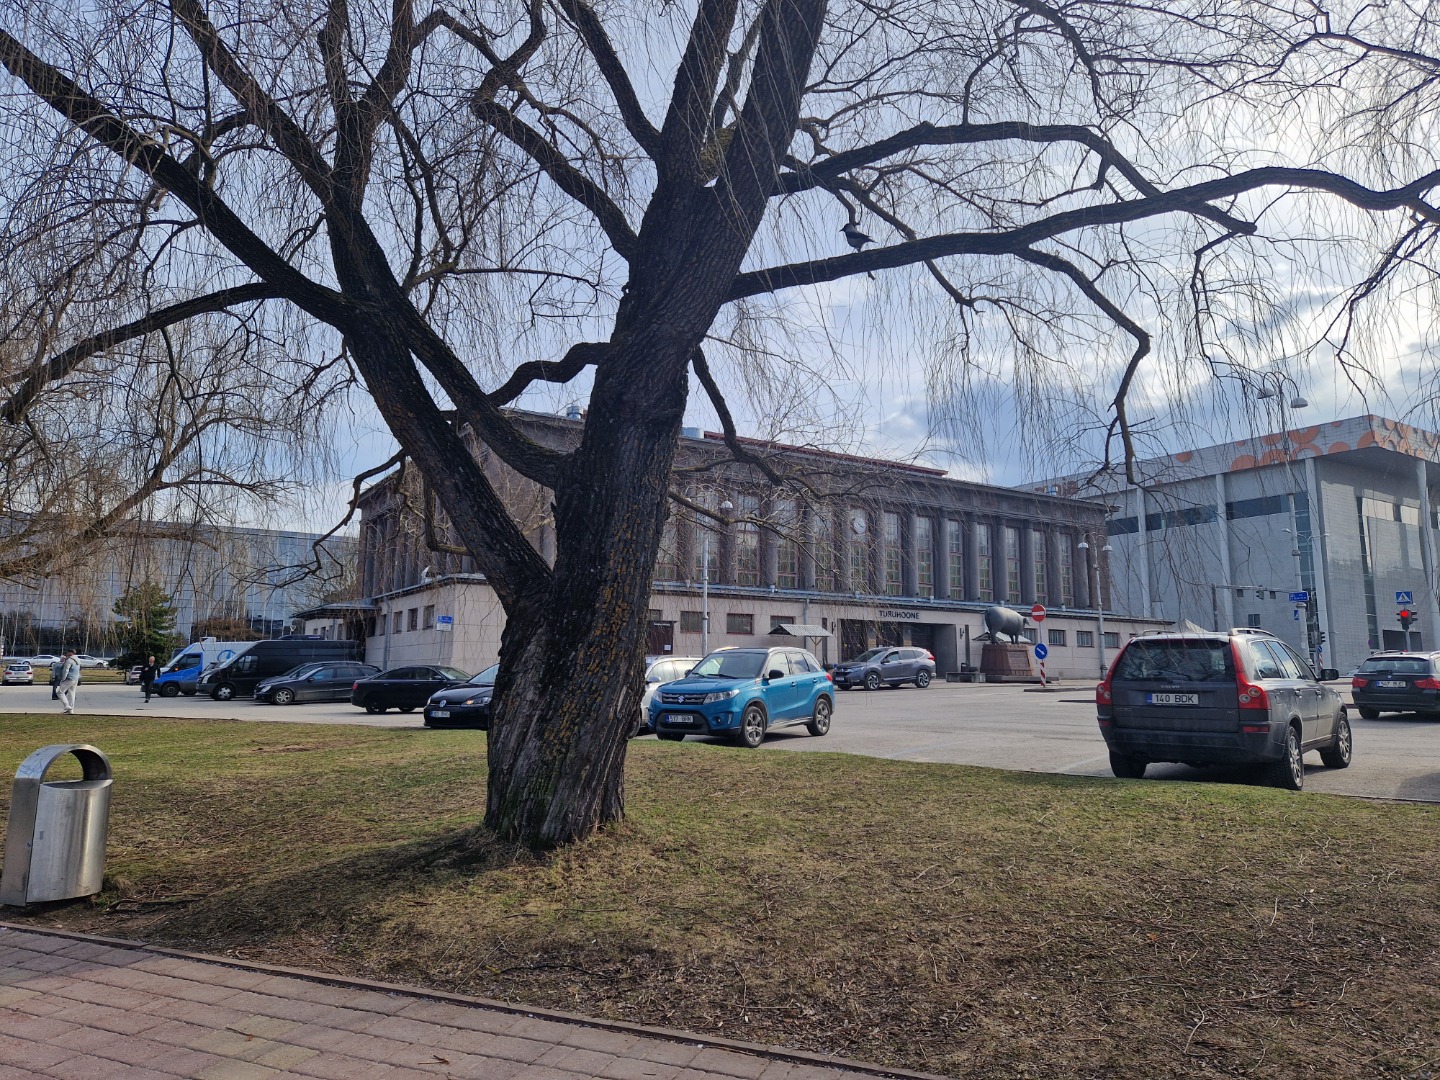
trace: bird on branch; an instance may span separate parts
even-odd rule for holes
[[[854,221],[847,221],[841,230],[852,249],[858,252],[867,244],[874,243],[873,239],[858,228]],[[867,277],[874,280],[874,274],[867,271]]]

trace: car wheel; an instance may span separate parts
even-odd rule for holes
[[[917,675],[915,679],[915,686],[920,689],[927,688],[931,681],[931,674],[926,670],[921,670]]]
[[[381,714],[387,711],[387,707],[377,702],[367,702],[365,705],[366,712],[370,714]]]
[[[172,698],[178,696],[180,692],[180,688],[175,683],[165,683],[159,690],[159,695],[163,697]]]
[[[1266,781],[1269,785],[1293,791],[1302,790],[1304,781],[1303,753],[1299,731],[1293,724],[1286,729],[1283,757],[1268,766],[1266,770]]]
[[[1337,728],[1334,741],[1331,746],[1320,751],[1322,761],[1327,767],[1339,769],[1346,768],[1351,762],[1353,751],[1353,741],[1351,729],[1343,710],[1337,722]]]
[[[276,705],[289,705],[293,703],[295,699],[295,692],[291,689],[282,687],[274,691],[271,696],[271,702]]]
[[[664,741],[682,741],[685,737],[684,733],[678,732],[671,732],[661,731],[657,733],[657,738]]]
[[[763,709],[758,703],[751,703],[744,711],[737,740],[742,746],[753,749],[759,747],[765,737],[766,723],[766,717]]]
[[[833,710],[833,705],[829,696],[821,695],[816,702],[812,718],[807,724],[807,729],[812,736],[825,736],[830,729]]]
[[[864,684],[867,691],[873,691],[878,690],[881,685],[881,681],[878,672],[871,671],[867,673],[864,680]]]
[[[1126,779],[1140,779],[1144,776],[1148,763],[1142,758],[1122,753],[1112,750],[1109,755],[1111,769],[1115,777]]]
[[[1380,714],[1379,710],[1367,708],[1358,708],[1359,715],[1362,719],[1369,720],[1374,720],[1378,719]]]
[[[235,696],[235,690],[233,686],[227,683],[221,683],[211,691],[211,695],[214,700],[221,701],[229,701]]]

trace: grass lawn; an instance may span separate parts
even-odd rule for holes
[[[107,890],[101,897],[9,918],[797,1047],[965,1077],[1399,1077],[1419,1074],[1440,1058],[1440,809],[1217,784],[1131,782],[640,740],[630,748],[627,822],[585,844],[541,858],[504,849],[471,831],[484,805],[485,745],[483,733],[51,716],[0,717],[0,767],[8,777],[27,752],[50,742],[91,741],[109,753],[116,769]]]

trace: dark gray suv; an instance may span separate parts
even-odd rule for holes
[[[834,684],[842,688],[851,688],[862,685],[868,690],[875,690],[882,686],[897,686],[908,681],[922,689],[929,685],[936,673],[936,661],[928,650],[917,647],[883,647],[869,650],[852,660],[836,665],[832,672]]]
[[[1352,759],[1352,733],[1339,693],[1319,681],[1307,663],[1288,644],[1261,630],[1238,628],[1209,634],[1149,633],[1126,642],[1096,693],[1099,727],[1108,747],[1112,771],[1117,777],[1140,778],[1150,762],[1178,762],[1191,765],[1252,764],[1265,767],[1267,783],[1297,791],[1304,785],[1304,753],[1315,748],[1328,767],[1345,768]]]

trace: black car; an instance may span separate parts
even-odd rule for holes
[[[917,688],[926,688],[936,675],[936,663],[933,655],[926,649],[917,647],[882,647],[869,650],[852,660],[836,665],[832,672],[835,685],[841,688],[852,688],[863,685],[867,690],[875,690],[883,686],[895,686],[912,681]]]
[[[487,730],[489,726],[493,693],[498,668],[498,663],[482,670],[463,684],[438,691],[432,694],[424,709],[424,726],[432,728],[472,728]]]
[[[424,705],[431,695],[438,691],[467,682],[470,678],[469,674],[456,668],[436,665],[411,665],[390,669],[379,674],[354,682],[350,696],[351,704],[375,714],[382,713],[393,706],[403,712],[409,712]]]
[[[1377,719],[1381,712],[1412,712],[1440,718],[1440,676],[1437,671],[1440,653],[1422,652],[1388,652],[1370,656],[1353,673],[1351,685],[1352,698],[1360,717],[1369,720]]]
[[[377,675],[380,670],[377,666],[352,662],[310,662],[296,667],[278,676],[267,679],[258,684],[255,690],[255,699],[277,705],[288,705],[296,702],[343,701],[349,700],[355,681]]]

